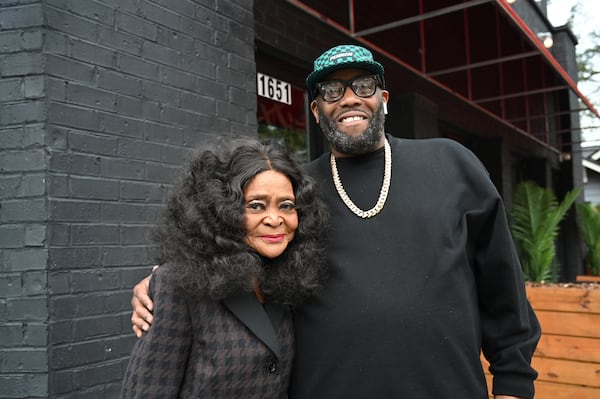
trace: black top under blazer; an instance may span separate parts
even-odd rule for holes
[[[153,275],[150,284],[150,293],[155,302],[154,320],[149,331],[135,343],[123,384],[122,398],[166,399],[173,398],[231,398],[284,399],[287,390],[294,351],[293,327],[290,312],[284,307],[268,303],[261,305],[253,293],[247,293],[219,302],[188,296],[179,288],[174,286],[167,277],[169,266],[161,266]]]

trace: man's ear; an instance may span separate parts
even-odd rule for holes
[[[382,96],[382,100],[383,104],[382,105],[384,113],[385,114],[387,115],[388,113],[387,107],[387,103],[389,100],[389,92],[386,90],[382,90],[381,94]]]
[[[313,100],[310,105],[310,108],[314,118],[315,118],[316,123],[318,124],[320,123],[319,119],[318,106],[316,100]]]

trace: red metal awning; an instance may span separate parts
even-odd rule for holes
[[[494,117],[536,142],[559,153],[570,152],[573,139],[571,133],[580,128],[572,123],[570,115],[587,109],[600,119],[600,114],[578,88],[574,80],[556,60],[533,31],[519,16],[505,0],[422,0],[404,1],[374,0],[286,0],[292,4],[417,74]],[[574,93],[579,99],[580,106],[571,107],[568,92]]]

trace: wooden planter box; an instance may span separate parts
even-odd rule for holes
[[[576,281],[579,282],[593,282],[600,283],[600,276],[592,275],[580,275],[576,276]]]
[[[542,327],[542,336],[531,364],[540,373],[535,383],[536,399],[600,399],[600,284],[568,284],[538,285],[528,284],[527,295],[536,313]],[[483,360],[485,371],[490,366]],[[488,387],[492,379],[488,376]]]

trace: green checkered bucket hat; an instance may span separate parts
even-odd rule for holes
[[[371,52],[365,48],[354,45],[339,45],[326,51],[314,61],[314,69],[305,80],[310,93],[314,96],[316,83],[320,82],[330,74],[336,70],[353,68],[358,69],[364,69],[380,76],[383,87],[385,87],[384,72],[383,66],[378,62],[374,60]]]

